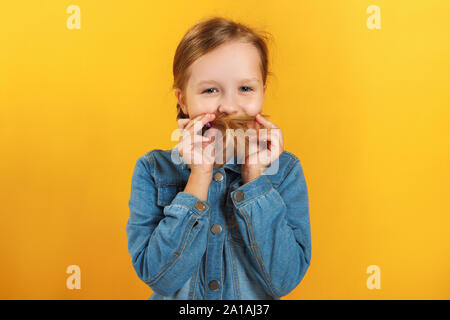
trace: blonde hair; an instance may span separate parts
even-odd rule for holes
[[[190,67],[197,59],[221,45],[229,41],[236,40],[253,44],[257,48],[260,58],[260,67],[264,86],[266,84],[267,76],[272,74],[269,70],[269,56],[267,43],[272,37],[268,32],[255,29],[238,22],[222,17],[211,17],[203,20],[196,24],[187,31],[178,45],[175,54],[173,62],[173,73],[174,81],[171,89],[180,89],[183,93],[190,75]],[[179,103],[177,103],[177,119],[189,117],[183,112]]]
[[[256,116],[252,116],[243,114],[224,114],[222,113],[217,115],[215,119],[207,124],[202,130],[202,133],[207,130],[210,126],[214,126],[217,129],[221,131],[224,136],[229,129],[236,130],[241,129],[245,130],[252,127],[256,121]],[[268,115],[260,114],[265,118],[269,117]]]

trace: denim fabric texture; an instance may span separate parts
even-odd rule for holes
[[[166,299],[224,299],[256,299],[260,300],[279,299],[292,291],[302,280],[310,264],[311,254],[311,243],[308,192],[300,160],[292,153],[284,151],[278,159],[278,169],[275,174],[263,175],[254,180],[244,184],[240,175],[241,167],[233,158],[220,168],[214,168],[213,178],[209,187],[207,201],[203,201],[192,195],[183,191],[190,175],[190,167],[182,160],[176,147],[169,150],[154,149],[137,160],[132,177],[129,205],[130,213],[126,226],[128,249],[133,267],[138,277],[152,289],[151,300]]]

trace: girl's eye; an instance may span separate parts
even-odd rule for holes
[[[244,88],[247,89],[243,91],[245,92],[248,92],[253,91],[253,88],[247,86],[243,86],[240,88]],[[201,93],[215,93],[210,91],[212,90],[218,90],[215,88],[209,88],[205,90]]]
[[[201,93],[213,93],[208,90],[217,90],[214,88],[210,88],[205,90]]]
[[[253,91],[253,88],[247,86],[243,86],[240,88],[248,88],[248,90],[243,91],[245,92]]]

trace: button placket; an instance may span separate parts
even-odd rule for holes
[[[222,214],[215,214],[218,206],[221,202],[222,196],[228,196],[227,181],[228,181],[224,171],[218,169],[212,176],[211,188],[215,192],[211,193],[211,199],[209,199],[211,207],[210,231],[211,233],[208,237],[208,242],[206,264],[207,272],[205,281],[207,288],[206,299],[219,299],[221,296],[221,280],[223,273],[224,264],[221,247],[223,249],[225,238],[225,225],[226,223]]]

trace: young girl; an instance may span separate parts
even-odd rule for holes
[[[126,227],[129,253],[138,276],[154,291],[149,299],[277,299],[291,292],[302,280],[310,263],[311,250],[308,193],[300,160],[293,154],[283,150],[283,138],[279,128],[261,115],[265,95],[268,70],[268,54],[265,36],[242,24],[224,18],[216,17],[199,22],[186,33],[176,50],[173,67],[175,93],[178,100],[178,125],[183,133],[177,146],[170,150],[152,150],[138,159],[133,173],[129,205],[130,215]],[[193,145],[185,140],[199,133],[194,128],[200,123],[200,128],[213,122],[219,115],[242,115],[255,116],[255,127],[272,129],[275,134],[268,135],[267,148],[246,156],[245,163],[238,164],[232,156],[224,165],[216,165],[206,157],[199,164],[188,160],[188,155],[192,155]],[[203,147],[213,142],[215,138],[201,137]],[[258,155],[264,152],[268,161],[259,161]],[[276,168],[275,172],[267,172],[269,167]],[[174,154],[182,161],[174,161]]]

